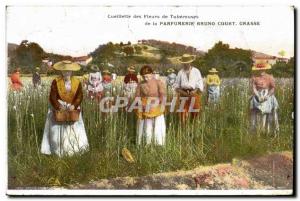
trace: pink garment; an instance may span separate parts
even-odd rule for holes
[[[162,81],[154,79],[152,79],[146,82],[144,81],[138,84],[136,91],[136,97],[158,97],[162,100],[163,97],[166,96],[166,91],[165,86],[162,82]]]
[[[275,87],[275,81],[273,76],[266,73],[262,73],[261,75],[256,77],[257,76],[253,76],[251,80],[252,80],[252,82],[256,87],[257,90],[268,89],[274,89]]]

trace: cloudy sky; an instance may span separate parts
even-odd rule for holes
[[[245,7],[191,7],[127,7],[89,6],[41,6],[43,7],[36,6],[32,7],[28,6],[11,6],[7,8],[7,42],[15,43],[19,44],[22,40],[26,39],[30,41],[38,42],[46,51],[56,53],[77,56],[84,55],[94,50],[99,44],[103,44],[110,41],[115,42],[125,42],[130,41],[135,42],[141,39],[154,39],[180,43],[193,46],[198,49],[206,51],[212,47],[214,43],[220,40],[224,42],[229,43],[231,47],[236,47],[255,50],[274,55],[277,55],[280,50],[286,50],[287,57],[294,56],[294,30],[293,9],[287,6],[267,7],[243,6]],[[230,26],[145,26],[146,21],[158,23],[162,21],[169,22],[189,21],[202,22],[234,22],[238,25]],[[193,20],[175,19],[144,19],[108,18],[108,16],[120,15],[170,15],[181,15],[198,16],[198,19]],[[240,26],[238,22],[257,21],[261,24],[258,26]]]

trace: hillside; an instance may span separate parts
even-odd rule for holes
[[[128,66],[135,66],[137,72],[144,64],[150,64],[156,70],[165,75],[167,69],[171,67],[178,71],[181,66],[177,59],[182,55],[186,53],[196,55],[196,59],[192,65],[200,69],[203,75],[207,75],[210,68],[214,67],[220,70],[221,77],[249,77],[251,73],[251,68],[253,64],[253,58],[258,57],[265,57],[271,59],[278,59],[278,57],[251,50],[246,50],[239,48],[231,48],[229,44],[224,43],[221,41],[217,42],[213,47],[206,52],[199,50],[194,47],[172,42],[156,40],[141,40],[133,44],[129,41],[126,43],[121,42],[117,43],[108,42],[108,43],[99,45],[96,49],[87,55],[92,57],[92,62],[87,65],[87,67],[94,64],[99,66],[100,70],[107,69],[121,75],[124,75]],[[43,61],[46,57],[52,63],[66,59],[75,61],[75,58],[67,55],[61,55],[44,51],[42,47],[36,43],[23,40],[20,45],[8,43],[8,70],[9,72],[17,66],[21,68],[23,73],[31,73],[33,69],[37,66],[41,67],[46,73],[48,68]],[[274,64],[272,71],[275,76],[286,77],[290,77],[294,75],[294,58],[289,59],[281,57],[279,61],[285,61]],[[88,68],[81,68],[84,70]]]

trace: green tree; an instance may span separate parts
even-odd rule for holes
[[[221,76],[226,77],[247,77],[249,76],[251,72],[252,60],[252,54],[250,50],[245,50],[237,48],[233,49],[230,48],[228,44],[225,44],[221,41],[219,41],[205,54],[202,60],[198,65],[202,65],[198,67],[204,68],[204,72],[207,72],[210,68],[214,67],[218,69],[220,73]]]
[[[39,44],[33,42],[29,42],[26,40],[25,40],[21,42],[21,44],[17,47],[16,52],[16,61],[19,67],[21,67],[23,72],[29,73],[30,72],[37,66],[41,66],[42,62],[42,59],[45,54],[44,50],[39,46]]]

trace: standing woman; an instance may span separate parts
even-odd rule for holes
[[[20,68],[16,68],[13,73],[12,73],[10,78],[11,80],[11,86],[12,90],[16,91],[20,91],[23,87],[23,85],[20,78]]]
[[[164,99],[166,95],[165,86],[162,81],[155,79],[154,77],[152,68],[149,66],[142,66],[140,73],[143,77],[143,81],[138,84],[136,91],[136,98],[141,98],[142,105],[142,109],[137,111],[137,115],[138,119],[137,126],[138,144],[141,144],[143,137],[146,137],[146,143],[149,144],[154,140],[154,143],[160,145],[165,145],[166,128],[164,114],[164,110],[161,104]],[[150,107],[147,106],[154,97],[158,102],[157,106],[154,104]]]
[[[278,116],[277,111],[279,106],[276,97],[274,96],[275,90],[275,82],[274,77],[270,74],[265,72],[271,68],[270,64],[266,63],[259,63],[252,67],[252,71],[253,75],[252,74],[251,82],[252,96],[250,100],[251,122],[251,132],[255,132],[258,125],[261,125],[261,128],[269,133],[273,121],[274,123],[275,132],[279,132],[279,127]]]
[[[220,95],[220,86],[221,82],[220,78],[217,73],[219,72],[214,68],[213,67],[210,71],[209,69],[209,73],[206,80],[207,86],[208,97],[207,100],[208,103],[217,103],[219,101]]]
[[[135,70],[133,66],[128,68],[127,67],[128,72],[124,78],[124,92],[126,96],[131,98],[132,97],[135,95],[135,91],[138,83],[138,79],[136,73],[135,75]]]
[[[61,71],[61,76],[60,76],[53,80],[49,98],[50,104],[45,125],[41,148],[41,152],[44,154],[55,154],[61,157],[65,155],[70,155],[87,150],[89,146],[83,121],[80,109],[80,105],[83,97],[82,86],[80,80],[72,76],[72,72],[80,70],[80,66],[76,63],[69,61],[62,61],[57,63],[52,67],[56,70]]]
[[[95,65],[94,64],[91,68],[92,72],[89,74],[88,83],[87,87],[88,93],[89,98],[96,100],[98,102],[100,102],[102,96],[103,90],[102,81],[102,77],[98,67]]]

